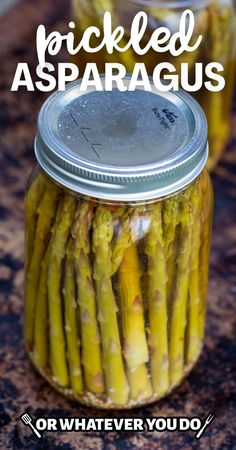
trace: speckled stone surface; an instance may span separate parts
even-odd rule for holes
[[[166,399],[157,404],[130,412],[111,414],[90,409],[68,401],[52,389],[33,369],[25,352],[22,337],[23,273],[23,235],[24,213],[23,201],[25,185],[34,161],[32,147],[35,130],[35,121],[38,110],[44,99],[44,95],[22,91],[17,94],[10,93],[10,84],[18,61],[29,61],[32,68],[35,66],[34,31],[37,24],[41,22],[47,23],[49,28],[53,29],[54,24],[61,25],[68,9],[68,3],[62,0],[57,0],[57,8],[53,7],[56,3],[43,0],[39,3],[26,0],[5,18],[0,20],[0,33],[1,43],[8,24],[9,31],[5,40],[5,46],[0,48],[3,63],[1,68],[0,87],[1,96],[0,119],[0,174],[1,178],[0,195],[0,306],[0,370],[1,374],[0,387],[0,449],[26,450],[47,449],[73,450],[77,449],[92,450],[130,450],[139,449],[146,450],[159,449],[188,450],[193,448],[221,450],[229,450],[236,449],[236,243],[236,110],[234,109],[232,138],[228,149],[213,178],[216,198],[214,227],[212,247],[206,340],[203,353],[196,367],[188,378],[175,392]],[[164,416],[199,416],[203,418],[212,410],[216,415],[215,421],[200,442],[195,441],[192,433],[146,433],[136,434],[131,432],[121,433],[44,433],[43,439],[37,440],[28,428],[21,423],[19,416],[26,411],[30,412],[34,418],[42,416],[112,417],[133,416],[141,417]]]

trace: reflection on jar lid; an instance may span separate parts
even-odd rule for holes
[[[200,173],[205,165],[208,155],[206,119],[202,110],[195,100],[188,94],[182,91],[176,92],[158,92],[153,85],[151,93],[141,90],[121,92],[114,88],[112,92],[90,90],[86,92],[80,92],[80,81],[67,85],[66,91],[53,94],[44,104],[39,114],[37,135],[35,143],[36,156],[40,165],[57,182],[77,192],[98,198],[110,200],[137,201],[163,197],[181,189],[193,181]],[[127,77],[124,83],[128,86],[131,78]]]

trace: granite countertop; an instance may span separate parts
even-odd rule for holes
[[[44,99],[44,94],[28,92],[10,93],[10,87],[17,62],[22,61],[30,62],[30,67],[35,67],[36,61],[34,36],[36,25],[44,22],[51,30],[56,26],[64,27],[63,21],[68,16],[68,2],[61,0],[56,2],[41,0],[39,5],[29,0],[24,0],[0,20],[0,39],[6,44],[0,47],[1,67],[0,90],[1,103],[0,112],[0,163],[1,171],[0,200],[0,300],[1,304],[0,323],[0,365],[1,369],[0,392],[1,397],[0,408],[0,449],[41,449],[132,450],[140,448],[144,450],[159,449],[188,450],[194,448],[228,450],[236,449],[236,304],[236,108],[232,119],[234,132],[228,148],[213,178],[215,193],[215,213],[211,260],[210,282],[208,300],[208,315],[205,347],[197,366],[179,388],[166,399],[151,406],[123,413],[111,413],[96,411],[66,400],[56,392],[34,371],[24,349],[22,337],[23,273],[23,259],[24,191],[26,182],[34,162],[33,143],[37,113]],[[37,440],[28,427],[24,426],[18,417],[27,410],[34,417],[73,417],[107,417],[197,416],[204,418],[212,410],[216,416],[215,421],[198,443],[191,433],[136,433],[129,432],[113,433],[44,433],[43,439]]]

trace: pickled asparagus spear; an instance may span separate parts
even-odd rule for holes
[[[192,233],[192,239],[190,263],[190,267],[189,290],[188,295],[189,299],[188,306],[187,333],[187,340],[186,359],[187,365],[192,365],[199,355],[202,344],[202,340],[199,334],[199,309],[201,292],[200,291],[200,277],[199,277],[201,234],[201,224],[199,204],[199,199],[200,193],[198,189],[198,181],[197,186],[193,186],[192,190],[191,201],[193,211],[194,229],[194,233]]]
[[[222,115],[223,98],[222,92],[211,92],[205,100],[203,97],[203,106],[208,119],[209,127],[209,137],[211,144],[210,149],[211,155],[213,158],[220,153],[228,133],[228,130]],[[208,55],[211,55],[213,61],[221,62],[222,58],[225,54],[225,48],[223,51],[222,44],[223,40],[222,29],[220,21],[220,12],[218,8],[217,2],[213,1],[208,7],[210,20],[208,37],[206,45]],[[214,158],[212,163],[215,163]]]
[[[25,202],[26,222],[26,240],[27,244],[26,259],[26,269],[27,269],[32,257],[33,250],[34,246],[35,234],[37,222],[37,209],[41,200],[44,191],[46,186],[46,180],[44,175],[40,173],[33,182],[28,190],[26,194]]]
[[[120,212],[118,230],[114,239],[112,247],[112,275],[114,275],[118,269],[123,259],[125,250],[135,242],[132,239],[130,225],[130,215],[126,213],[123,208]],[[114,220],[114,213],[113,218]]]
[[[201,234],[200,262],[200,268],[201,292],[201,296],[199,308],[199,334],[201,339],[204,340],[205,313],[206,315],[206,301],[208,281],[209,264],[210,244],[210,240],[212,221],[212,216],[211,209],[213,201],[213,193],[210,180],[205,172],[200,178],[201,192],[200,200],[201,204],[201,225],[202,229]],[[209,198],[209,202],[206,206],[206,198]]]
[[[140,270],[136,246],[133,244],[125,250],[123,258],[119,268],[119,289],[121,306],[122,322],[122,329],[124,341],[124,355],[127,366],[127,372],[130,389],[130,397],[134,400],[142,400],[151,396],[152,392],[150,381],[145,363],[148,363],[149,358],[145,332],[144,315],[141,290],[140,285]]]
[[[48,363],[49,352],[48,345],[49,341],[48,318],[48,291],[47,287],[48,277],[48,270],[51,247],[52,237],[58,225],[61,213],[62,205],[60,201],[58,207],[56,214],[56,218],[52,228],[51,233],[50,241],[47,248],[46,252],[41,263],[41,269],[39,283],[37,292],[36,297],[35,316],[34,337],[34,345],[33,352],[34,360],[39,367],[45,369]]]
[[[113,275],[120,268],[122,275],[119,271],[120,279],[119,287],[122,309],[122,326],[123,336],[125,340],[124,347],[129,347],[129,341],[133,341],[134,335],[138,329],[139,343],[142,339],[141,362],[136,363],[133,367],[129,367],[129,364],[127,360],[128,372],[128,377],[130,389],[130,398],[141,400],[151,395],[151,386],[148,375],[143,356],[147,353],[147,349],[146,338],[144,328],[144,320],[141,303],[140,307],[140,315],[138,315],[132,303],[135,296],[134,291],[139,296],[142,304],[140,285],[139,279],[141,274],[138,265],[137,251],[134,245],[135,242],[142,239],[146,234],[146,226],[142,227],[144,222],[140,219],[140,215],[144,210],[139,208],[134,208],[132,215],[124,210],[120,212],[119,220],[119,224],[112,248],[112,271]],[[127,327],[127,322],[132,325]],[[130,291],[130,285],[134,286]],[[126,357],[126,353],[123,355]]]
[[[154,23],[153,27],[162,26],[164,25],[166,27],[173,33],[179,30],[180,20],[182,12],[174,11],[169,8],[165,8],[159,6],[155,6],[146,8],[149,16],[149,23],[151,24],[154,18],[158,23]],[[189,44],[191,46],[195,45],[199,36],[202,35],[203,37],[203,42],[208,29],[209,23],[209,14],[207,8],[199,11],[195,11],[195,25],[194,32]],[[179,56],[173,58],[169,53],[168,58],[169,62],[173,64],[176,69],[176,71],[179,75],[181,72],[181,63],[187,63],[189,72],[193,69],[196,62],[198,61],[202,47],[201,48],[201,44],[194,52],[188,52],[186,51]],[[160,59],[156,53],[157,59],[156,64],[161,63]],[[162,63],[163,61],[163,55],[162,57]]]
[[[73,242],[71,238],[67,245],[66,258],[65,281],[63,292],[64,297],[65,313],[65,325],[67,349],[67,357],[68,361],[70,382],[72,390],[77,394],[81,392],[83,387],[82,374],[80,356],[80,345],[77,322],[77,309],[75,287],[75,275]]]
[[[199,62],[202,63],[201,53],[202,51],[202,47],[206,38],[209,27],[209,13],[207,9],[204,9],[198,12],[195,11],[195,21],[196,19],[195,25],[194,32],[189,44],[191,46],[195,45],[200,34],[203,38],[201,43],[197,49],[193,52],[185,52],[180,56],[175,59],[173,59],[173,63],[176,69],[177,73],[181,74],[181,66],[184,62],[188,64],[188,72],[191,73],[191,71],[195,74],[193,78],[194,80],[198,78],[198,72],[195,68],[195,63]]]
[[[79,22],[79,24],[83,31],[89,27],[90,26],[94,26],[94,24],[96,20],[96,11],[94,10],[92,2],[88,2],[87,0],[72,0],[72,4],[73,14],[75,17]]]
[[[231,32],[230,23],[230,9],[229,5],[222,6],[220,2],[213,0],[208,7],[209,15],[209,31],[205,43],[207,62],[209,59],[209,54],[211,57],[211,61],[222,63],[225,69],[229,58]],[[226,142],[229,132],[229,124],[228,117],[225,121],[225,115],[226,111],[224,107],[225,96],[232,98],[232,95],[224,91],[222,92],[211,92],[207,97],[207,99],[202,96],[201,102],[207,117],[209,126],[210,156],[211,158],[208,164],[209,168],[212,169],[217,161]],[[229,88],[226,84],[226,90]]]
[[[96,7],[95,9],[95,3],[92,1],[88,2],[87,0],[72,0],[73,14],[77,21],[78,25],[79,34],[84,33],[88,27],[96,25],[98,21],[98,25],[101,29],[103,18],[103,13],[100,14],[100,8],[98,12]],[[81,70],[85,70],[86,63],[90,62],[94,62],[95,57],[93,53],[90,54],[82,50],[81,49],[82,61],[80,55],[80,61],[78,61],[78,54],[73,58],[78,65]],[[105,65],[105,60],[109,62],[114,62],[114,55],[109,54],[103,50],[103,56],[97,60],[98,68],[100,71],[104,72]],[[97,47],[97,40],[96,36],[91,35],[91,46]],[[101,53],[99,51],[99,56]]]
[[[167,301],[168,313],[169,311],[174,289],[175,276],[176,266],[177,251],[178,241],[178,232],[177,228],[179,220],[179,205],[177,195],[168,199],[164,202],[163,211],[163,229],[164,237],[165,253],[165,257],[167,268],[167,284],[166,289]]]
[[[37,210],[38,218],[35,235],[35,240],[33,254],[28,269],[26,277],[25,296],[25,338],[27,346],[31,351],[33,347],[34,322],[35,316],[35,310],[36,296],[40,273],[40,265],[47,246],[47,242],[49,239],[51,229],[56,212],[58,195],[59,191],[56,185],[48,182],[43,196]]]
[[[229,122],[224,120],[225,111],[223,107],[223,102],[224,100],[222,92],[211,92],[205,103],[204,109],[208,120],[209,128],[209,133],[208,131],[210,146],[210,159],[208,163],[208,168],[212,170],[220,157],[228,136],[229,132]]]
[[[224,37],[222,34],[222,29],[220,21],[221,21],[220,13],[219,4],[218,0],[212,0],[208,8],[209,12],[210,25],[209,30],[209,35],[210,43],[209,41],[210,48],[208,49],[211,56],[214,61],[216,61],[220,62],[221,57],[224,56],[225,52],[224,51],[222,55],[222,40]]]
[[[50,253],[51,248],[49,243],[48,248],[41,264],[41,270],[39,284],[37,292],[36,300],[35,317],[34,344],[33,353],[35,363],[41,368],[46,368],[48,361],[48,308],[47,289],[48,269]]]
[[[104,384],[101,358],[100,339],[99,329],[97,319],[95,291],[93,286],[91,265],[89,257],[90,249],[89,237],[93,215],[93,207],[87,202],[82,202],[79,206],[76,215],[75,222],[73,227],[74,249],[74,254],[76,270],[77,286],[81,334],[82,346],[82,363],[84,371],[85,383],[87,389],[92,392],[101,394],[104,390]]]
[[[184,348],[185,344],[184,339],[185,335],[186,321],[187,304],[189,281],[189,271],[191,250],[193,223],[193,217],[191,203],[189,198],[190,192],[190,187],[186,192],[182,193],[180,199],[179,213],[180,233],[180,237],[179,248],[176,266],[176,278],[172,303],[172,307],[170,323],[170,348],[169,352],[170,364],[170,384],[173,385],[181,381],[184,374]]]
[[[112,287],[111,276],[111,242],[113,235],[112,213],[103,206],[97,207],[93,223],[93,240],[94,262],[94,278],[96,282],[96,286],[98,310],[98,318],[100,325],[102,342],[103,362],[107,391],[107,396],[110,401],[116,404],[125,405],[128,401],[128,396],[129,392],[128,385],[125,373],[121,349],[120,338],[117,317],[118,311]]]
[[[169,366],[168,343],[167,320],[167,270],[165,256],[165,249],[163,233],[162,214],[162,203],[156,203],[150,207],[151,225],[146,241],[146,247],[145,251],[148,256],[148,291],[149,329],[150,364],[153,389],[156,395],[161,396],[168,391],[169,385]]]
[[[49,262],[48,277],[48,291],[49,313],[50,347],[51,361],[51,365],[53,373],[53,377],[56,383],[63,387],[68,386],[69,382],[66,358],[65,345],[65,340],[63,324],[62,298],[61,293],[61,286],[62,262],[65,256],[66,248],[66,244],[70,234],[76,203],[74,197],[66,194],[61,201],[62,203],[59,222],[55,230],[52,240]]]
[[[93,0],[94,9],[95,9],[97,13],[97,17],[99,18],[100,26],[102,26],[102,23],[105,12],[108,11],[112,14],[112,18],[113,26],[117,27],[121,25],[120,20],[116,13],[114,9],[112,0]],[[128,48],[125,52],[119,52],[118,58],[120,62],[124,64],[128,72],[132,71],[136,61],[136,59],[132,49]],[[120,48],[126,48],[127,42],[125,36],[119,43]],[[111,54],[106,53],[106,60],[111,60],[109,61],[114,62],[114,55],[109,55]]]
[[[142,304],[140,310],[140,316],[134,309],[132,303],[132,295],[134,295],[130,290],[130,284],[134,283],[134,290],[141,298],[140,281],[139,283],[140,273],[138,263],[137,252],[134,245],[136,241],[141,240],[146,234],[146,227],[143,227],[143,223],[139,217],[143,210],[135,207],[131,215],[124,208],[120,211],[119,218],[119,222],[113,244],[112,249],[112,275],[120,268],[124,272],[120,276],[120,293],[122,308],[122,326],[123,336],[125,340],[124,347],[126,348],[130,339],[132,342],[132,336],[138,328],[139,342],[142,338],[143,350],[141,360],[147,351],[146,338],[144,328],[144,319],[142,311]],[[145,361],[143,361],[130,369],[128,363],[128,377],[130,389],[130,398],[141,400],[151,395],[151,386],[146,368]],[[130,324],[133,320],[132,327],[126,327],[127,317]],[[127,263],[129,259],[129,268],[124,262],[125,258]],[[113,218],[117,216],[117,211],[113,216]],[[128,273],[125,272],[128,267]]]

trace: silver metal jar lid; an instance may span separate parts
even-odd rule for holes
[[[80,81],[67,85],[65,92],[56,92],[45,102],[39,114],[37,136],[35,142],[35,151],[38,162],[47,174],[62,185],[76,192],[101,199],[119,201],[137,201],[158,198],[169,195],[183,188],[193,181],[202,171],[206,163],[208,154],[206,117],[198,104],[189,94],[182,91],[174,92],[161,92],[156,90],[153,84],[151,93],[143,90],[121,92],[114,88],[111,92],[91,90],[80,92]],[[124,83],[129,86],[130,79],[128,76]]]

